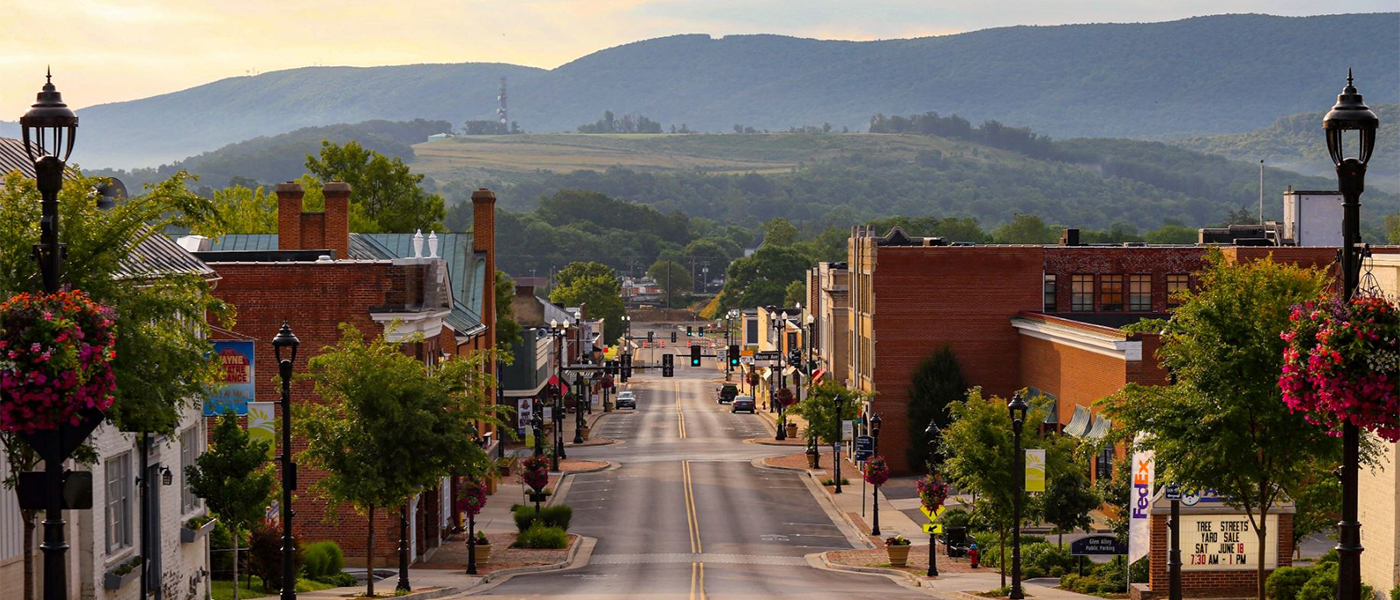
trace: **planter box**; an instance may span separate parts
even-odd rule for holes
[[[213,519],[197,528],[193,529],[183,526],[181,528],[181,544],[191,544],[208,535],[213,531],[217,523],[217,519]]]
[[[126,585],[138,579],[141,574],[141,566],[138,566],[127,573],[123,575],[118,575],[114,572],[107,572],[104,577],[104,588],[107,590],[119,590]]]
[[[490,557],[492,548],[491,544],[477,544],[475,548],[476,558],[476,562],[480,564],[488,562]]]
[[[487,495],[491,495],[495,494],[498,488],[498,478],[489,475],[484,478],[484,485]]]
[[[798,435],[798,428],[797,424],[793,423],[786,423],[786,437],[791,438],[796,438]]]
[[[886,546],[890,562],[892,566],[901,567],[906,566],[911,547],[910,545],[901,545],[897,546]]]
[[[582,439],[586,440],[590,439],[591,431],[591,427],[585,426],[580,431]]]

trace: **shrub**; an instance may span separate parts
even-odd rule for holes
[[[1279,567],[1266,580],[1266,596],[1273,600],[1295,600],[1300,590],[1314,575],[1312,567]]]
[[[1335,598],[1338,575],[1338,565],[1335,561],[1326,563],[1321,563],[1316,567],[1311,569],[1312,575],[1302,587],[1296,593],[1297,600],[1327,600]]]
[[[560,528],[567,531],[571,523],[572,513],[572,507],[565,505],[557,505],[541,508],[538,518],[544,526]],[[534,525],[537,518],[533,506],[516,506],[513,511],[513,516],[518,532],[523,533]]]
[[[210,563],[211,577],[217,579],[231,578],[233,570],[233,544],[231,531],[221,519],[210,534]]]
[[[1330,549],[1316,561],[1315,566],[1319,566],[1328,563],[1339,563],[1339,555],[1336,550],[1333,548]]]
[[[281,534],[271,527],[261,525],[252,531],[249,536],[248,571],[262,579],[266,591],[280,591],[282,587],[282,543]],[[293,564],[293,572],[299,572],[304,563],[303,552],[299,541],[294,541]]]
[[[1400,600],[1400,584],[1397,584],[1390,592],[1390,600]]]
[[[945,527],[967,527],[972,516],[966,510],[959,508],[947,508],[940,520],[944,523]]]
[[[556,527],[548,527],[537,523],[532,525],[526,530],[520,533],[512,547],[538,549],[562,549],[568,547],[568,535],[563,529]]]
[[[1057,570],[1061,574],[1074,567],[1075,560],[1068,550],[1060,548],[1053,544],[1041,542],[1024,546],[1022,550],[1023,567],[1027,570],[1027,578],[1035,577],[1054,576]]]
[[[304,570],[306,578],[329,583],[331,578],[341,573],[344,567],[344,557],[341,549],[334,541],[321,541],[310,544],[303,549],[303,554],[305,566]]]
[[[523,533],[532,525],[536,518],[535,509],[529,506],[516,505],[513,509],[513,518],[517,527],[518,532]]]

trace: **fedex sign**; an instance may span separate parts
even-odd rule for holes
[[[1132,454],[1132,485],[1130,494],[1129,527],[1129,546],[1128,559],[1129,563],[1147,555],[1150,535],[1149,519],[1150,509],[1153,492],[1154,470],[1154,457],[1152,451],[1140,450]]]
[[[1150,502],[1153,474],[1152,459],[1149,454],[1145,460],[1137,456],[1134,457],[1132,492],[1133,501],[1132,514],[1133,519],[1146,519]]]

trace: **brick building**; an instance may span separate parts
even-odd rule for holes
[[[392,341],[402,341],[404,352],[430,365],[449,357],[494,347],[495,295],[494,194],[483,189],[473,194],[474,224],[473,234],[351,234],[348,223],[350,186],[335,181],[324,185],[325,213],[303,212],[301,186],[291,182],[278,185],[278,234],[228,235],[217,241],[182,238],[181,244],[199,249],[195,254],[214,268],[220,278],[214,293],[237,308],[237,323],[230,335],[234,338],[256,340],[255,371],[274,374],[276,365],[270,341],[285,319],[302,341],[294,371],[305,373],[308,360],[339,339],[341,323],[352,325],[368,337],[383,334]],[[304,542],[332,539],[342,546],[349,564],[363,565],[369,550],[365,546],[369,522],[349,508],[341,509],[334,522],[326,520],[326,501],[306,492],[323,474],[310,469],[299,470],[299,499],[294,503],[296,536]],[[439,545],[444,530],[456,523],[449,505],[455,483],[445,479],[410,502],[410,538],[413,557],[419,558]],[[376,563],[383,565],[396,556],[398,520],[386,514],[376,519]],[[281,389],[272,377],[257,377],[255,396],[262,401],[277,401]],[[316,402],[312,381],[293,382],[293,402]],[[497,434],[483,423],[481,434],[491,441]],[[293,438],[294,454],[306,446]]]

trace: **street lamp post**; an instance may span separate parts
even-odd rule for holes
[[[836,421],[836,438],[834,446],[834,481],[835,485],[834,494],[842,494],[841,477],[841,450],[843,439],[843,428],[844,424],[843,411],[844,399],[840,394],[836,394],[834,398]]]
[[[1379,121],[1374,112],[1369,109],[1352,83],[1352,75],[1349,69],[1348,83],[1323,121],[1328,149],[1337,173],[1339,189],[1343,196],[1342,250],[1343,302],[1350,302],[1359,284],[1361,262],[1367,250],[1362,245],[1360,233],[1359,199],[1364,190],[1365,173],[1374,148]],[[1343,427],[1343,464],[1340,475],[1343,494],[1342,517],[1338,524],[1339,540],[1335,547],[1339,556],[1337,593],[1339,600],[1357,600],[1361,596],[1360,557],[1362,550],[1358,508],[1359,426],[1347,419]],[[1357,131],[1357,156],[1346,157],[1346,131]]]
[[[64,168],[72,150],[79,118],[68,108],[51,82],[51,74],[46,74],[46,82],[31,108],[20,119],[24,147],[35,168],[37,186],[41,194],[41,238],[33,250],[41,271],[44,293],[51,294],[59,292],[65,247],[59,240],[58,195],[62,188]],[[101,415],[93,412],[76,425],[64,424],[52,430],[20,434],[40,454],[44,463],[44,536],[40,547],[44,556],[44,600],[67,600],[67,579],[65,555],[69,547],[64,534],[63,499],[64,462],[101,421]]]
[[[881,535],[879,524],[879,510],[878,506],[879,492],[879,485],[876,484],[872,486],[872,508],[873,514],[871,536],[877,536]],[[872,413],[869,423],[869,427],[873,438],[872,448],[874,456],[879,456],[878,443],[882,420],[878,413]]]
[[[400,507],[400,536],[398,549],[399,567],[399,578],[396,588],[396,592],[412,592],[411,585],[409,578],[409,553],[408,530],[408,502]],[[288,584],[284,582],[284,593]]]
[[[928,449],[928,470],[930,477],[937,477],[937,467],[940,463],[937,446],[942,433],[935,420],[932,418],[924,433]],[[937,546],[937,533],[930,527],[929,565],[926,576],[934,577],[939,575],[936,564]]]
[[[296,464],[292,461],[291,440],[291,406],[290,385],[293,367],[300,341],[285,321],[272,341],[275,358],[278,364],[281,387],[282,431],[282,496],[280,509],[283,528],[282,551],[283,571],[281,600],[295,600],[295,542],[292,531],[292,493],[296,488]],[[288,349],[288,356],[283,356],[283,349]]]
[[[787,316],[785,312],[772,318],[775,332],[775,347],[777,351],[777,366],[775,379],[777,383],[770,395],[770,407],[778,411],[777,428],[775,440],[782,441],[786,439],[785,414],[785,407],[780,402],[779,390],[785,390],[785,383],[783,377],[783,356],[782,345],[783,331]]]
[[[585,403],[584,398],[588,394],[587,383],[581,374],[576,379],[577,392],[575,396],[575,435],[573,441],[574,444],[583,444],[582,431],[585,421],[583,404]],[[591,398],[589,402],[591,405]]]
[[[542,403],[535,399],[532,403],[531,426],[533,430],[534,438],[534,449],[533,456],[538,457],[543,455],[542,441],[543,431]]]
[[[1008,597],[1012,600],[1020,600],[1024,598],[1021,582],[1021,556],[1020,531],[1025,479],[1024,457],[1021,447],[1022,431],[1029,407],[1022,397],[1022,393],[1018,391],[1013,396],[1007,407],[1011,417],[1014,436],[1014,449],[1012,477],[1015,481],[1015,494],[1013,498],[1013,541],[1012,586]]]

